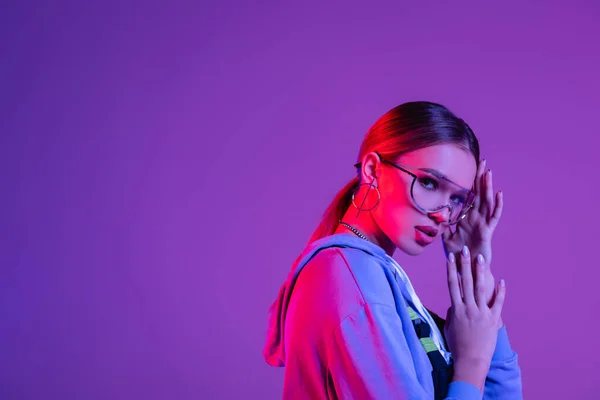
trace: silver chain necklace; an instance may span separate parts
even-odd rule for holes
[[[368,238],[366,237],[355,228],[348,224],[340,220],[339,223],[350,230],[360,238],[370,242]]]

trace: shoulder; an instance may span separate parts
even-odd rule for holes
[[[352,314],[364,307],[365,302],[347,263],[339,249],[333,247],[320,250],[308,260],[300,271],[293,286],[291,297],[288,305],[285,328],[288,345],[312,343],[317,343],[331,335],[331,334],[347,316]]]
[[[389,305],[395,305],[392,285],[397,285],[395,281],[390,282],[389,275],[384,270],[392,267],[384,260],[360,249],[344,247],[329,247],[318,252],[305,266],[304,270],[298,279],[318,290],[331,298],[346,302],[350,301],[362,305],[366,303],[375,303]]]
[[[358,304],[363,305],[364,301],[360,293],[360,289],[353,275],[352,269],[347,258],[340,248],[336,247],[329,247],[318,251],[305,265],[298,277],[294,292],[300,288],[310,292],[313,297],[321,297],[325,302],[328,298],[333,301],[340,300],[351,301]]]

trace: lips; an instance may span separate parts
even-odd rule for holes
[[[438,233],[438,229],[435,228],[430,226],[415,226],[417,227],[415,228],[424,233],[428,236],[432,237],[436,237]]]

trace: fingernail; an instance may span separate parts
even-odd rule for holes
[[[505,283],[504,279],[501,279],[500,283],[501,287],[505,287]]]
[[[455,262],[455,257],[453,253],[450,253],[449,256],[449,261],[453,263]]]
[[[464,256],[468,256],[469,254],[469,250],[467,246],[466,245],[463,247],[463,251],[462,252]]]
[[[477,262],[481,265],[483,266],[484,262],[484,258],[482,254],[479,254],[477,257]]]

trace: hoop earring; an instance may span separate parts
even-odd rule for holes
[[[372,181],[370,184],[366,183],[359,184],[357,188],[355,190],[352,195],[352,203],[354,206],[358,211],[357,217],[361,211],[363,211],[367,212],[376,208],[380,202],[381,198],[380,192],[377,186],[374,186]],[[361,186],[363,186],[364,185],[369,185],[369,192],[371,189],[371,187],[374,188],[377,194],[377,201],[374,206],[368,209],[363,209],[362,207],[367,199],[368,193],[367,194],[364,199],[360,207],[356,205],[355,200],[356,193],[358,192]]]

